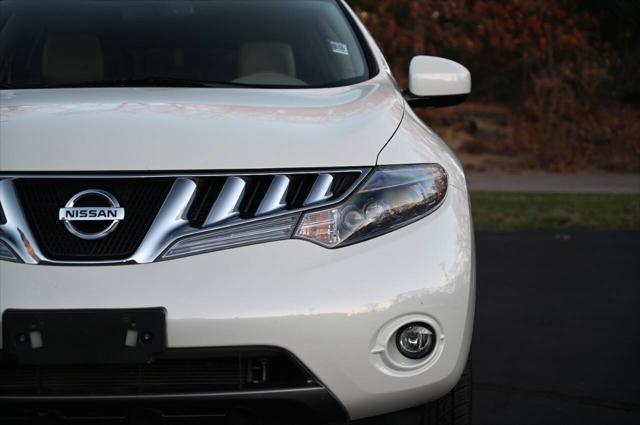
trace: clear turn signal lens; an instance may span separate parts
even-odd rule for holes
[[[390,232],[422,218],[434,211],[442,202],[445,197],[448,185],[446,172],[440,165],[434,164],[385,167],[377,168],[362,187],[342,204],[328,209],[306,213],[295,233],[295,237],[311,241],[330,248],[357,243]]]
[[[300,216],[299,214],[295,214],[245,225],[226,228],[205,232],[184,238],[175,243],[162,255],[162,259],[167,260],[185,256],[249,245],[290,239]]]

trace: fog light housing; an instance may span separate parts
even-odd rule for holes
[[[396,334],[396,345],[399,352],[404,356],[411,359],[423,359],[433,352],[436,344],[436,337],[435,332],[431,326],[423,323],[410,323],[399,329]]]

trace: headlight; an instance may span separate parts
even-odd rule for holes
[[[442,202],[447,192],[447,176],[445,170],[438,164],[384,167],[377,168],[361,188],[352,195],[341,205],[319,211],[310,212],[304,215],[294,237],[311,241],[328,248],[333,248],[352,244],[379,236],[421,219],[435,210]]]

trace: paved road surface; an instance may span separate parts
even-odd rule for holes
[[[473,347],[474,369],[474,415],[476,424],[640,424],[640,232],[592,232],[480,233],[477,238],[478,256],[478,303]]]
[[[519,174],[514,174],[494,172],[470,172],[467,176],[469,188],[475,191],[526,192],[580,193],[589,193],[602,194],[623,193],[640,194],[640,174],[620,174],[614,173],[592,174],[557,174],[538,172],[530,172]]]

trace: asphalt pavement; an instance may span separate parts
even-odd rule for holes
[[[473,345],[474,419],[475,424],[640,424],[640,231],[574,231],[562,232],[547,231],[543,232],[481,232],[477,235],[478,293],[476,321]]]

